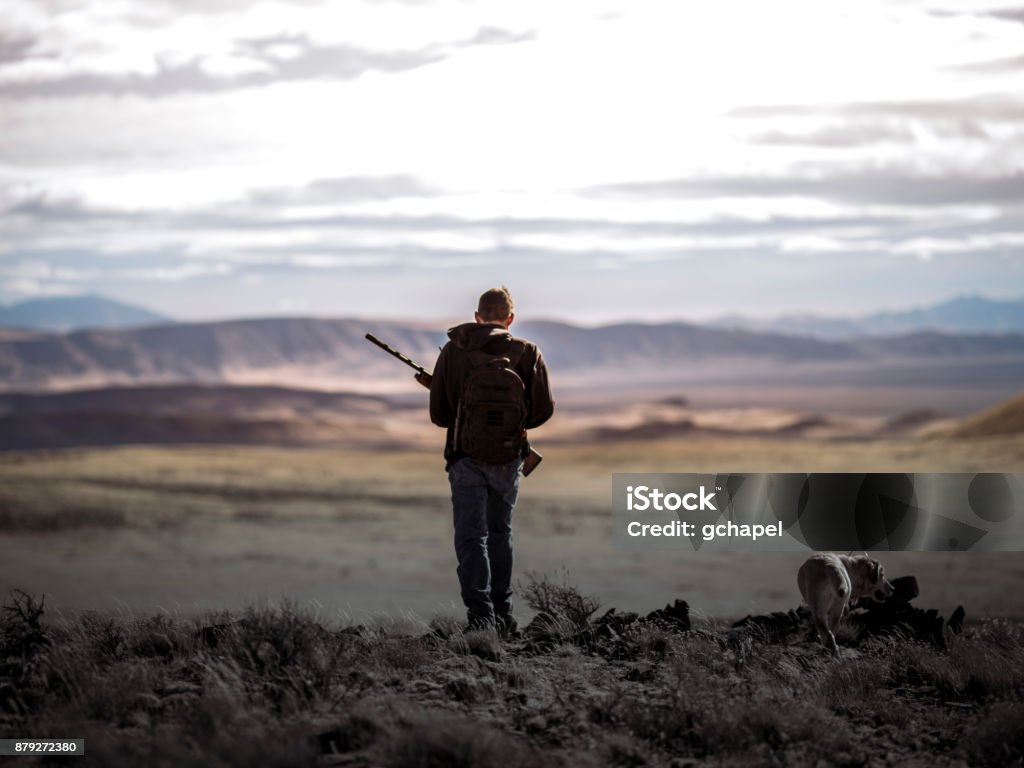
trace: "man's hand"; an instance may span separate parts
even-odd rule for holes
[[[432,378],[431,374],[424,372],[420,372],[414,375],[414,379],[422,385],[429,390],[431,388],[431,384]]]

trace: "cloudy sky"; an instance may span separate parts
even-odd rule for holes
[[[0,57],[0,302],[86,292],[130,300],[183,319],[278,314],[382,315],[433,318],[463,314],[484,287],[506,282],[522,314],[582,320],[696,318],[738,313],[761,316],[787,312],[857,313],[931,303],[960,293],[1024,297],[1024,5],[968,1],[789,0],[703,3],[583,0],[576,2],[133,0],[5,0]]]

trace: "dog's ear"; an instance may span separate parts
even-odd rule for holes
[[[870,564],[871,582],[876,583],[879,581],[881,568],[881,564],[877,561],[871,561]]]

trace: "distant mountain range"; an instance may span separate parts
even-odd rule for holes
[[[444,329],[425,324],[349,319],[269,318],[252,320],[146,326],[142,328],[85,330],[66,334],[0,330],[0,391],[40,391],[136,384],[187,383],[266,384],[359,391],[404,391],[413,372],[363,339],[369,330],[431,369],[445,338]],[[988,335],[917,333],[903,336],[832,340],[751,331],[718,329],[682,323],[656,324],[620,324],[597,328],[583,328],[556,322],[517,323],[513,330],[539,343],[559,384],[585,388],[664,384],[817,386],[838,383],[857,386],[977,385],[1004,389],[1024,382],[1024,334]]]
[[[895,335],[924,331],[936,331],[948,333],[1024,333],[1024,300],[998,301],[976,296],[962,296],[932,306],[897,312],[883,312],[853,318],[841,317],[827,317],[810,314],[785,315],[774,319],[759,319],[740,316],[728,316],[711,321],[709,325],[716,327],[775,332],[832,339],[846,339],[861,336]]]
[[[52,297],[25,301],[9,306],[0,306],[0,328],[19,328],[63,332],[86,328],[132,327],[170,323],[169,318],[139,307],[98,296],[80,296]]]
[[[835,340],[869,336],[890,336],[926,331],[963,334],[1024,333],[1024,300],[1000,301],[977,296],[960,296],[935,305],[903,311],[876,313],[859,317],[829,317],[811,314],[791,314],[769,319],[733,315],[715,319],[703,324],[710,328],[813,337]],[[72,296],[30,300],[7,307],[0,306],[0,327],[65,332],[87,329],[136,327],[171,323],[171,319],[140,307],[98,296]]]

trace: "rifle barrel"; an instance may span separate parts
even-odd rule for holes
[[[429,373],[424,367],[416,363],[406,356],[388,345],[370,333],[366,333],[365,338],[387,352],[421,373]]]

